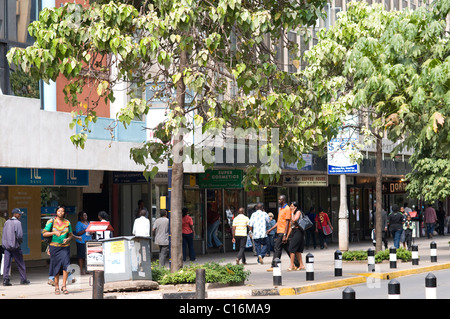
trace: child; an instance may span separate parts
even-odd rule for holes
[[[405,224],[404,222],[403,227],[405,234],[405,242],[406,240],[408,250],[411,250],[412,233],[415,228],[415,223],[411,220],[411,216],[407,214]]]

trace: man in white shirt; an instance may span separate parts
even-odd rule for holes
[[[149,237],[150,235],[150,223],[149,219],[145,217],[146,213],[146,210],[142,209],[139,213],[139,218],[138,218],[134,221],[133,230],[132,232],[134,236],[145,237]]]
[[[264,207],[262,203],[258,203],[256,206],[256,210],[251,216],[249,223],[249,227],[252,232],[252,238],[254,241],[258,260],[258,264],[263,264],[263,259],[267,253],[268,245],[268,238],[266,224],[269,223],[270,219],[268,215],[264,210]]]

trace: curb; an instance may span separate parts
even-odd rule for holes
[[[353,274],[355,277],[348,278],[313,284],[306,285],[298,287],[288,287],[284,288],[278,287],[263,289],[253,289],[250,296],[282,296],[295,295],[325,290],[363,283],[367,282],[367,278],[373,278],[387,280],[404,276],[432,271],[447,269],[450,269],[450,263],[446,263],[442,264],[411,269],[381,273],[359,273]]]

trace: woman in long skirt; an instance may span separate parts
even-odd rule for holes
[[[43,237],[52,237],[52,241],[49,245],[50,259],[50,263],[49,276],[54,276],[55,294],[60,295],[59,286],[59,280],[61,269],[63,274],[61,291],[65,294],[69,294],[66,287],[68,275],[68,268],[70,264],[70,241],[73,237],[71,224],[68,220],[64,218],[65,214],[64,206],[58,206],[56,212],[56,217],[47,223],[43,231]]]

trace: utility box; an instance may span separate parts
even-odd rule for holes
[[[105,283],[109,282],[133,280],[152,280],[150,250],[150,245],[151,237],[123,236],[100,240],[103,244],[104,272]]]

